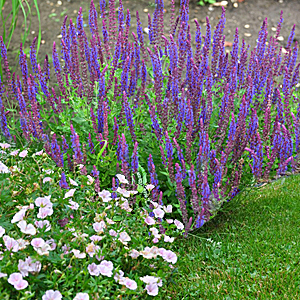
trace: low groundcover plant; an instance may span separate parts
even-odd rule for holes
[[[177,255],[171,250],[174,239],[185,228],[181,222],[168,217],[172,211],[172,205],[166,206],[153,202],[154,217],[149,217],[149,193],[154,186],[146,184],[142,193],[124,188],[128,182],[123,175],[117,174],[115,178],[120,182],[120,186],[116,191],[104,190],[98,193],[94,191],[97,179],[88,175],[81,175],[79,170],[71,176],[61,177],[59,173],[53,171],[53,161],[43,150],[33,153],[29,150],[12,149],[8,143],[1,143],[1,161],[6,161],[0,165],[1,198],[0,255],[1,299],[62,299],[62,295],[67,299],[123,299],[125,295],[156,296],[165,284],[177,262]],[[23,292],[23,298],[18,298],[19,291]]]
[[[137,11],[136,13],[137,31],[130,34],[131,14],[128,10],[125,17],[122,0],[116,10],[116,0],[100,0],[98,9],[91,0],[89,15],[89,34],[84,31],[82,11],[80,7],[76,22],[65,18],[62,27],[62,37],[60,45],[53,43],[52,58],[55,76],[59,85],[50,88],[50,68],[48,56],[41,67],[36,61],[36,39],[32,42],[29,66],[21,43],[20,60],[21,75],[11,74],[7,58],[7,49],[0,37],[1,55],[6,77],[0,84],[0,116],[2,133],[6,141],[21,150],[16,155],[26,156],[26,152],[36,148],[52,159],[55,178],[49,177],[44,184],[56,184],[59,176],[59,189],[37,196],[28,203],[15,203],[7,198],[12,210],[17,205],[27,206],[33,204],[33,208],[27,208],[25,214],[31,217],[30,222],[25,218],[17,230],[37,230],[34,222],[53,212],[56,204],[76,212],[95,202],[117,194],[117,198],[132,197],[126,202],[113,198],[111,212],[125,206],[138,216],[143,209],[148,212],[147,223],[160,222],[155,235],[163,235],[168,228],[163,216],[163,207],[173,206],[170,219],[182,220],[185,236],[191,230],[199,228],[216,214],[224,202],[236,196],[244,186],[263,182],[299,169],[299,131],[300,107],[297,95],[300,64],[297,64],[298,46],[294,41],[295,25],[292,29],[284,49],[277,43],[284,17],[281,13],[275,34],[269,37],[266,18],[259,32],[256,46],[252,49],[242,40],[241,45],[237,28],[231,53],[226,53],[224,30],[226,20],[224,7],[219,21],[213,33],[208,18],[204,37],[197,21],[192,25],[189,21],[189,0],[181,0],[179,14],[175,17],[175,1],[171,0],[170,30],[167,34],[164,25],[164,1],[157,0],[153,16],[148,15],[148,32],[146,37]],[[91,183],[94,179],[93,193],[87,194],[85,183],[73,193],[67,178],[73,179],[82,176]],[[70,222],[78,222],[83,226],[86,214],[60,217],[60,223],[71,228]],[[137,280],[127,275],[126,262],[120,261],[120,278],[127,277],[136,282],[138,291],[141,286]],[[52,255],[45,237],[40,236],[43,246],[30,246]],[[116,263],[104,255],[105,269],[116,270]],[[75,251],[74,257],[86,254],[76,243],[66,252]],[[36,187],[32,185],[14,190],[14,196]],[[93,215],[97,229],[102,227],[103,217]],[[17,274],[10,282],[20,282],[25,286],[26,279]],[[122,229],[133,240],[124,225],[114,229],[121,238]],[[39,197],[48,202],[41,208],[33,202]],[[26,264],[37,261],[32,255],[21,259]],[[91,264],[89,271],[97,275],[100,267]],[[144,182],[151,184],[150,196],[145,194]],[[161,280],[144,279],[159,288]],[[192,40],[190,26],[196,26],[196,35]],[[143,201],[131,191],[141,193],[148,201]],[[69,189],[66,195],[56,195],[62,189]],[[12,103],[19,104],[17,118]],[[103,208],[100,204],[93,214],[102,214],[97,209]],[[164,258],[159,251],[155,258]],[[94,285],[89,275],[89,287]],[[0,166],[6,171],[7,162]],[[134,225],[132,230],[143,230]],[[53,271],[53,278],[60,277]],[[118,279],[126,287],[124,279]],[[133,248],[138,252],[147,250]],[[129,286],[136,287],[132,281]],[[10,172],[19,172],[14,168]]]

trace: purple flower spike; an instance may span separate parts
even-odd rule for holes
[[[61,175],[61,180],[59,182],[60,187],[64,189],[69,189],[69,186],[66,180],[66,177],[64,172],[62,172]]]

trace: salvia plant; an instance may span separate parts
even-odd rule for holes
[[[206,33],[202,36],[200,24],[195,20],[194,25],[189,19],[189,0],[181,0],[179,14],[175,17],[175,1],[171,0],[171,15],[169,33],[164,28],[164,0],[157,0],[153,15],[148,15],[148,34],[144,34],[138,11],[135,18],[137,25],[137,32],[130,32],[130,26],[133,21],[130,11],[125,12],[121,0],[116,14],[116,0],[100,0],[97,10],[92,0],[89,12],[89,33],[84,32],[82,8],[75,20],[65,18],[62,27],[60,48],[53,42],[52,54],[53,70],[58,84],[54,88],[49,85],[50,74],[49,57],[41,65],[36,62],[35,39],[32,44],[29,64],[21,43],[19,60],[21,71],[20,76],[10,72],[6,54],[6,48],[1,38],[1,55],[6,77],[1,84],[0,112],[2,133],[7,140],[23,146],[37,144],[52,158],[62,176],[76,172],[78,166],[83,165],[80,171],[82,175],[89,175],[97,169],[100,184],[95,187],[97,193],[103,189],[118,188],[120,183],[113,178],[116,173],[123,174],[128,181],[127,188],[142,191],[144,187],[138,183],[137,173],[143,174],[154,187],[151,192],[150,217],[154,216],[155,203],[174,206],[173,218],[182,218],[186,233],[201,226],[215,215],[225,201],[229,201],[240,192],[243,186],[266,181],[273,177],[296,171],[298,166],[300,107],[295,93],[299,78],[298,45],[293,43],[295,32],[295,25],[288,38],[284,53],[278,43],[283,17],[281,12],[275,36],[268,35],[268,22],[265,18],[258,34],[256,47],[251,48],[240,38],[237,28],[231,52],[226,53],[224,30],[226,20],[224,8],[214,32],[207,17]],[[19,103],[18,118],[13,115],[8,105],[13,102]],[[191,37],[190,26],[196,26],[196,37]],[[65,188],[67,183],[62,179],[60,187]]]

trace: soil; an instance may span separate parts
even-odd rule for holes
[[[281,33],[283,40],[279,42],[284,47],[293,24],[296,24],[296,31],[295,40],[299,39],[300,17],[299,19],[300,5],[300,0],[228,0],[228,5],[226,9],[226,19],[227,19],[225,31],[227,45],[229,45],[233,42],[234,34],[237,27],[239,29],[240,39],[244,38],[246,42],[251,45],[250,49],[254,47],[261,26],[264,19],[268,17],[269,31],[273,35],[272,28],[277,26],[281,10],[283,10],[284,21]],[[82,7],[84,14],[84,22],[88,27],[88,13],[90,0],[38,0],[41,19],[42,41],[39,53],[39,58],[43,61],[46,54],[52,58],[52,50],[53,40],[59,47],[60,43],[60,32],[62,23],[65,16],[66,15],[76,21],[78,9]],[[208,16],[213,29],[216,24],[221,14],[221,7],[207,6],[202,7],[198,5],[196,0],[190,0],[190,16],[191,32],[192,38],[195,37],[195,28],[193,19],[197,19],[202,27],[202,33],[204,34],[206,28],[205,23]],[[132,31],[136,31],[136,23],[135,12],[139,11],[143,28],[148,26],[147,15],[153,13],[155,6],[155,0],[123,0],[124,10],[130,9],[131,15],[131,23]],[[18,63],[17,56],[22,34],[24,30],[23,18],[21,13],[12,39],[8,51],[10,65],[14,70]],[[38,19],[33,6],[32,9],[33,13],[31,20],[31,26],[30,33],[25,44],[25,48],[29,50],[32,40],[37,34],[39,27]],[[165,29],[168,30],[168,25],[170,17],[170,1],[165,0]],[[6,1],[3,11],[3,16],[6,17],[11,10],[9,1]],[[179,9],[179,0],[176,0],[176,8],[177,14]],[[98,8],[98,1],[94,1]],[[0,31],[1,35],[3,30],[1,27]],[[227,51],[232,49],[228,46]]]

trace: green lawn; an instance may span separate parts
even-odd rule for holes
[[[177,242],[180,255],[179,267],[174,274],[175,283],[170,283],[166,299],[300,299],[300,176],[296,175],[291,177],[279,180],[261,188],[245,192],[225,206],[223,210],[212,221],[207,224],[197,233],[187,239]]]

